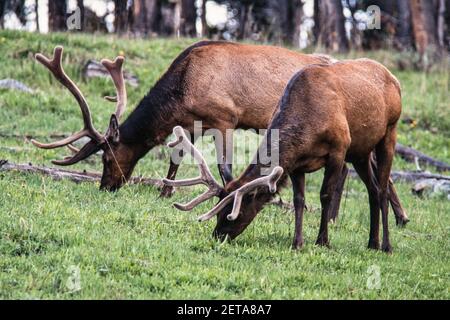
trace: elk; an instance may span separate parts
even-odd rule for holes
[[[103,137],[92,127],[88,105],[78,88],[69,80],[62,70],[61,62],[62,46],[55,50],[53,64],[45,63],[50,60],[39,54],[35,57],[48,68],[62,84],[70,90],[80,104],[86,129],[74,136],[52,144],[33,143],[40,148],[56,148],[73,142],[79,137],[86,134],[92,139],[72,157],[54,163],[60,165],[70,165],[82,160],[103,149],[103,173],[100,188],[105,190],[114,191],[126,183],[138,161],[155,146],[163,144],[175,126],[179,125],[192,133],[195,121],[201,121],[203,132],[212,128],[219,130],[224,138],[223,146],[217,146],[219,172],[224,184],[233,180],[231,164],[220,161],[221,155],[226,155],[226,150],[233,150],[232,141],[227,140],[226,130],[238,128],[247,129],[266,129],[286,85],[294,73],[306,65],[331,62],[330,57],[319,55],[308,55],[273,46],[261,46],[215,41],[201,41],[183,51],[123,123],[118,123],[126,104],[126,92],[120,70],[115,69],[115,83],[120,93],[120,112],[111,117],[110,125]],[[409,221],[401,205],[392,182],[390,188],[391,201],[397,222],[402,225]],[[179,164],[173,162],[171,158],[167,179],[175,179]],[[171,196],[174,187],[164,186],[160,196]],[[342,191],[347,172],[344,171],[340,181]],[[123,64],[123,58],[119,58],[118,63]],[[337,216],[337,207],[333,219]]]
[[[181,180],[164,180],[170,186],[184,186],[202,183],[208,186],[208,191],[186,205],[176,205],[181,209],[190,210],[200,203],[215,196],[220,197],[220,202],[208,212],[200,217],[200,222],[217,216],[217,224],[213,234],[222,240],[227,237],[233,239],[243,232],[262,208],[272,197],[277,185],[282,186],[288,175],[292,182],[295,213],[294,249],[302,248],[304,242],[302,229],[305,198],[305,174],[325,168],[324,177],[320,193],[321,211],[320,229],[316,244],[329,246],[328,229],[329,216],[333,213],[333,203],[342,173],[346,166],[345,162],[351,163],[367,188],[370,206],[370,231],[368,248],[379,249],[379,219],[381,211],[383,229],[382,250],[386,252],[393,251],[389,240],[388,219],[388,192],[389,178],[396,145],[396,126],[401,113],[401,91],[399,82],[383,65],[368,59],[358,59],[326,64],[309,65],[297,73],[289,82],[278,106],[259,151],[264,144],[271,144],[270,136],[274,130],[279,130],[279,141],[268,148],[279,155],[279,164],[268,177],[261,174],[268,165],[260,163],[256,155],[254,164],[248,166],[240,176],[222,187],[215,181],[198,151],[188,140],[181,128],[175,128],[174,132],[178,139],[168,146],[181,145],[184,150],[190,150],[199,164],[201,174],[200,178]],[[377,165],[375,174],[371,172],[370,158],[373,151],[376,155]]]

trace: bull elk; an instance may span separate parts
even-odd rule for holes
[[[68,145],[84,135],[92,139],[73,156],[61,161],[53,161],[59,165],[72,165],[103,149],[103,172],[100,188],[112,191],[116,190],[126,183],[139,159],[154,147],[163,144],[175,126],[180,125],[192,133],[194,129],[194,121],[202,121],[203,131],[213,128],[219,130],[224,138],[224,144],[217,149],[218,156],[226,154],[225,149],[232,150],[232,141],[227,141],[226,130],[235,128],[250,129],[266,129],[286,85],[294,73],[309,64],[330,63],[331,58],[320,55],[306,55],[279,47],[250,45],[216,41],[202,41],[191,46],[182,52],[124,122],[119,127],[119,121],[126,105],[126,92],[121,71],[123,58],[119,57],[114,64],[104,59],[102,62],[112,75],[118,92],[117,111],[112,117],[105,135],[101,135],[92,125],[88,104],[80,91],[64,72],[61,65],[62,47],[56,47],[52,61],[39,54],[35,58],[49,69],[61,83],[69,89],[80,105],[85,125],[83,130],[64,140],[49,144],[33,142],[36,146],[43,148],[54,148]],[[390,198],[398,224],[405,224],[409,220],[401,206],[393,184],[390,184]],[[231,165],[219,161],[219,171],[223,183],[230,182],[233,178],[231,174]],[[179,164],[173,162],[171,158],[167,179],[175,179]],[[174,188],[166,185],[161,192],[161,196],[170,196]],[[340,181],[342,191],[347,172],[344,171]]]
[[[208,191],[186,205],[177,205],[178,208],[190,210],[200,203],[215,196],[220,197],[220,202],[208,212],[200,217],[200,222],[217,216],[217,224],[213,234],[221,239],[228,237],[232,239],[239,235],[251,222],[266,203],[271,199],[276,188],[289,176],[293,186],[295,214],[295,228],[293,248],[297,249],[303,246],[302,226],[305,197],[305,174],[325,168],[324,177],[320,193],[322,211],[319,234],[315,244],[328,246],[328,216],[333,213],[333,203],[342,173],[346,168],[345,162],[351,163],[366,186],[370,205],[370,232],[368,248],[379,249],[379,216],[381,211],[383,230],[382,251],[391,252],[388,225],[388,187],[396,140],[396,126],[401,113],[401,93],[399,81],[383,66],[369,58],[323,65],[313,65],[305,67],[290,80],[258,152],[267,144],[272,153],[278,152],[280,164],[267,176],[263,176],[261,171],[269,166],[261,163],[256,155],[254,164],[248,166],[241,176],[221,188],[211,175],[201,155],[189,141],[180,126],[173,130],[178,139],[169,145],[174,146],[181,143],[184,150],[191,151],[199,164],[201,175],[198,179],[166,180],[167,185],[183,186],[201,183],[208,185]],[[377,166],[375,177],[371,170],[370,159],[372,151],[376,152]],[[271,145],[272,130],[279,130],[279,142]]]

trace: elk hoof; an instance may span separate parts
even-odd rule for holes
[[[335,214],[331,214],[328,218],[328,222],[330,223],[334,223],[332,224],[336,223],[337,219],[337,215]]]
[[[382,247],[382,251],[388,254],[391,254],[393,250],[392,249],[391,245],[389,243],[387,244],[383,244]]]
[[[162,198],[170,198],[174,193],[174,188],[170,186],[164,186],[161,191],[160,196]]]
[[[405,227],[410,220],[407,216],[403,216],[399,217],[396,216],[396,225],[399,227]]]
[[[294,241],[294,243],[292,245],[292,250],[298,250],[302,249],[304,244],[303,240],[299,241]]]
[[[369,240],[368,249],[377,250],[381,249],[380,248],[379,242],[377,241],[375,241]]]
[[[326,238],[318,238],[316,242],[316,245],[325,247],[330,248],[329,240]]]

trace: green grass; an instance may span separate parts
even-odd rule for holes
[[[185,201],[191,198],[192,189],[178,191],[173,199],[159,199],[155,187],[129,186],[114,194],[99,192],[96,184],[76,184],[66,181],[56,182],[43,176],[1,172],[0,177],[0,298],[76,299],[87,298],[211,298],[368,299],[429,298],[448,299],[450,283],[450,202],[443,197],[418,198],[412,195],[408,184],[396,184],[401,198],[412,221],[405,229],[396,228],[391,215],[390,220],[394,252],[391,256],[367,250],[368,230],[368,204],[366,191],[358,180],[348,180],[339,222],[330,227],[331,250],[313,246],[319,224],[319,191],[322,172],[307,176],[307,203],[310,208],[305,217],[305,248],[298,253],[290,250],[293,228],[293,215],[277,207],[267,206],[245,233],[231,243],[219,244],[210,235],[215,222],[197,223],[195,218],[213,205],[211,200],[190,213],[179,212],[172,207],[173,201]],[[137,89],[129,88],[129,105],[134,106],[182,49],[194,41],[190,40],[129,40],[105,37],[59,34],[49,36],[1,31],[0,36],[0,55],[2,59],[0,78],[14,78],[24,82],[37,91],[33,94],[0,90],[0,134],[36,135],[45,137],[51,133],[69,133],[82,127],[79,111],[72,97],[51,78],[43,67],[33,61],[32,54],[40,50],[48,55],[57,43],[66,47],[65,69],[78,83],[90,102],[96,127],[105,128],[114,106],[101,98],[113,92],[113,86],[109,81],[98,79],[82,82],[80,76],[82,62],[92,58],[113,57],[123,51],[127,58],[126,68],[139,76],[141,85]],[[449,161],[450,118],[448,90],[448,69],[426,74],[392,69],[403,85],[404,108],[403,119],[415,119],[416,125],[400,124],[399,141],[443,160]],[[66,150],[45,151],[36,149],[24,138],[0,138],[0,159],[49,165],[51,159],[64,157]],[[168,149],[162,146],[141,160],[135,173],[150,177],[163,177],[167,169]],[[380,268],[380,289],[368,289],[367,282],[373,278],[370,271],[373,266]],[[94,156],[90,161],[75,165],[77,169],[102,170],[99,158]],[[391,67],[395,64],[390,52],[376,52],[369,55]],[[71,269],[80,268],[80,290],[71,293]],[[182,165],[179,176],[192,176],[196,171],[194,166]],[[395,169],[414,168],[410,165],[396,158]],[[282,195],[287,202],[292,195],[288,187]],[[351,57],[364,56],[364,53],[352,53]],[[257,144],[253,143],[251,150],[245,150],[250,155]],[[239,133],[236,138],[241,142],[243,134]],[[201,192],[201,188],[194,188],[195,193]]]

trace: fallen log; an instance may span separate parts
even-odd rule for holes
[[[406,182],[410,182],[408,183],[414,182],[425,179],[446,180],[450,181],[450,176],[447,176],[439,174],[434,174],[429,172],[403,171],[392,171],[391,174],[391,179],[395,182],[399,181]],[[357,173],[352,169],[350,169],[349,172],[349,176],[354,178],[358,177]]]
[[[446,171],[450,171],[450,165],[442,161],[438,160],[419,151],[413,148],[405,146],[401,144],[397,143],[395,151],[401,158],[408,162],[431,166],[435,167],[437,171],[441,172]],[[4,138],[23,139],[46,139],[50,138],[55,139],[63,139],[69,136],[65,134],[52,134],[48,136],[43,136],[27,134],[16,134],[4,133],[0,132],[0,137]]]
[[[110,74],[102,64],[96,61],[92,60],[88,60],[84,66],[82,70],[82,76],[84,80],[95,77],[110,78]],[[127,83],[133,87],[137,87],[139,84],[139,79],[134,75],[127,71],[124,71],[123,74],[124,79]]]
[[[5,171],[13,171],[37,174],[48,176],[57,181],[64,179],[67,179],[75,183],[90,182],[92,183],[100,181],[101,177],[100,173],[81,171],[72,171],[42,166],[35,166],[31,164],[17,164],[11,163],[6,160],[0,160],[0,172]],[[155,186],[160,189],[163,185],[162,180],[158,179],[153,179],[138,177],[132,177],[129,181],[130,184],[139,184]],[[294,209],[293,205],[284,202],[280,199],[271,202],[272,205],[278,206],[284,209],[293,211]]]
[[[56,139],[61,139],[66,138],[70,135],[62,134],[52,134],[44,136],[45,135],[38,135],[24,134],[4,133],[0,132],[0,137],[4,138],[19,139],[29,139],[27,140],[34,139],[49,139],[47,138]]]
[[[31,151],[34,149],[28,148],[12,147],[8,147],[0,146],[0,150],[3,150],[10,153],[20,153],[26,151]]]
[[[101,173],[82,171],[74,171],[42,166],[35,166],[31,164],[17,164],[11,163],[6,160],[0,160],[0,171],[21,172],[45,175],[43,176],[48,176],[57,181],[64,179],[66,179],[76,183],[89,182],[93,183],[101,181]],[[393,171],[391,174],[391,178],[395,181],[400,181],[416,183],[423,183],[424,180],[429,181],[445,182],[446,189],[450,183],[450,176],[446,176],[438,174],[434,174],[427,172],[415,172]],[[130,184],[137,184],[150,185],[159,188],[163,186],[162,180],[149,178],[137,177],[133,177],[127,182]],[[290,203],[286,203],[280,199],[273,200],[270,204],[277,206],[289,211],[293,211],[293,207]],[[351,168],[348,173],[350,177],[354,178],[358,177],[357,173]],[[417,185],[413,188],[413,189],[417,189]]]
[[[420,165],[423,164],[435,167],[439,172],[446,171],[450,171],[450,165],[442,161],[433,158],[415,149],[401,145],[397,142],[395,151],[398,155],[406,161],[410,162],[414,162],[418,161]]]
[[[17,164],[11,163],[6,160],[0,160],[0,171],[15,171],[29,173],[39,174],[51,177],[52,179],[57,180],[67,179],[76,183],[87,182],[99,182],[101,179],[101,174],[92,172],[80,171],[71,171],[57,168],[53,168],[42,166],[35,166],[31,164]],[[150,185],[158,187],[162,187],[162,182],[160,179],[156,179],[137,177],[132,177],[129,181],[130,184],[137,184]]]
[[[16,164],[9,162],[6,160],[0,160],[0,171],[15,171],[40,174],[49,176],[55,179],[55,180],[68,179],[77,183],[82,182],[96,182],[101,180],[101,173],[82,171],[75,171],[43,166],[35,166],[31,164]],[[419,172],[413,171],[409,172],[405,171],[391,171],[391,177],[394,181],[413,182],[425,179],[445,180],[450,181],[450,176],[447,176],[439,174],[435,174],[428,172]],[[132,184],[136,184],[153,185],[158,187],[162,187],[162,182],[160,179],[156,179],[139,177],[133,177],[128,181]],[[352,168],[349,171],[349,176],[355,178],[359,176],[357,174]]]
[[[418,182],[413,186],[412,191],[415,195],[422,196],[425,194],[436,195],[446,195],[447,199],[450,200],[450,180],[425,179]]]
[[[419,180],[426,179],[445,180],[450,181],[450,176],[441,175],[439,174],[435,174],[428,172],[414,172],[398,171],[395,171],[391,172],[391,178],[395,181],[414,182]]]
[[[28,86],[21,82],[17,80],[7,78],[9,79],[1,79],[0,82],[0,88],[5,89],[12,90],[16,90],[21,91],[27,93],[34,93],[34,90],[28,87]]]

